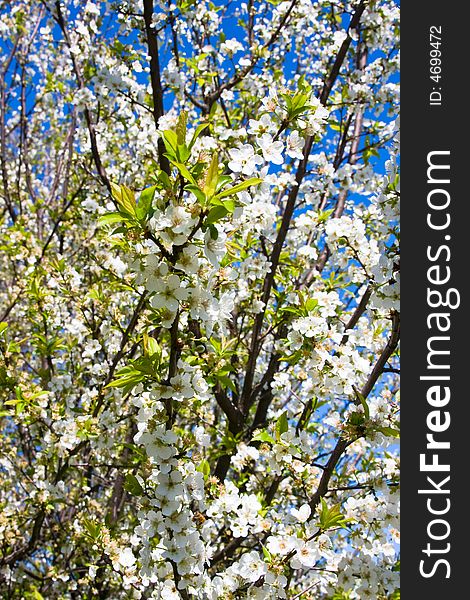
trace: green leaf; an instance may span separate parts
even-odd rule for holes
[[[186,144],[180,144],[182,145],[178,145],[177,151],[177,155],[178,161],[182,163],[186,163],[190,155],[190,151]]]
[[[233,182],[233,180],[231,176],[227,175],[219,175],[217,183],[217,186],[216,191],[218,192],[226,183]]]
[[[209,123],[205,122],[207,123],[202,123],[196,128],[188,147],[190,151],[194,145],[194,144],[203,131],[209,126]]]
[[[90,519],[83,519],[83,524],[89,535],[93,540],[95,540],[99,537],[101,529],[100,524]]]
[[[206,195],[197,185],[187,184],[184,189],[194,194],[194,195],[198,200],[201,205],[205,205],[206,203]]]
[[[271,443],[275,443],[275,440],[266,430],[262,430],[252,437],[252,441],[257,441]]]
[[[287,411],[284,411],[277,420],[275,425],[276,439],[279,440],[282,434],[288,431],[289,428],[287,416]]]
[[[300,115],[301,114],[307,111],[313,107],[307,106],[303,106],[293,110],[289,113],[289,117],[290,119],[294,119]]]
[[[269,563],[272,562],[272,557],[268,549],[262,544],[262,549],[264,557]]]
[[[385,426],[383,427],[377,427],[376,430],[382,433],[387,436],[392,437],[399,438],[400,434],[399,430],[396,429],[391,427]]]
[[[222,368],[218,370],[216,374],[217,376],[222,375],[226,375],[234,371],[236,371],[235,370],[234,366],[229,363],[226,363]]]
[[[155,368],[154,361],[150,359],[151,358],[147,356],[143,356],[133,361],[132,366],[137,371],[143,373],[152,377],[155,375]],[[156,354],[159,354],[159,350],[157,350]]]
[[[211,225],[224,217],[229,214],[229,210],[223,206],[214,206],[209,212],[205,221],[206,225]]]
[[[365,398],[364,397],[358,390],[354,388],[355,393],[361,404],[363,406],[365,418],[368,420],[370,417],[370,411],[367,403]]]
[[[304,92],[299,92],[294,95],[292,99],[292,109],[296,109],[300,107],[304,107],[306,102],[308,99],[308,94],[302,93]]]
[[[223,436],[222,441],[222,446],[223,446],[228,450],[232,450],[236,448],[239,439],[241,435],[241,434],[234,435],[233,433],[228,430],[227,430],[225,435]]]
[[[223,388],[229,388],[231,391],[236,393],[236,387],[233,381],[226,375],[222,375],[216,374],[216,376],[218,380],[221,384]]]
[[[349,419],[349,423],[354,426],[363,426],[365,421],[365,416],[362,412],[360,413],[356,411],[350,414]]]
[[[98,226],[104,226],[112,224],[123,221],[123,215],[120,213],[116,212],[112,212],[101,216],[98,219]]]
[[[144,491],[140,483],[134,474],[128,473],[125,478],[124,489],[130,493],[130,494],[135,496],[139,496],[143,495]]]
[[[218,231],[216,226],[212,224],[208,224],[208,228],[210,233],[211,239],[216,240],[218,239]]]
[[[321,223],[326,222],[329,217],[334,211],[334,209],[327,209],[329,210],[321,211],[319,212],[317,216],[318,222]]]
[[[131,216],[132,217],[136,217],[136,205],[134,193],[128,188],[124,185],[119,185],[112,183],[111,184],[112,195],[119,207],[120,211]]]
[[[148,215],[150,209],[152,205],[152,203],[157,186],[155,185],[148,188],[144,189],[141,193],[137,206],[136,210],[136,214],[139,220],[145,220]]]
[[[341,513],[341,508],[340,504],[336,504],[329,509],[326,502],[323,497],[321,499],[321,508],[319,514],[319,525],[322,530],[326,530],[335,527],[340,527],[346,525],[348,521]]]
[[[299,361],[302,356],[302,350],[296,350],[295,352],[290,355],[285,355],[280,357],[278,361],[283,361],[287,362],[291,364],[294,364]]]
[[[186,112],[183,110],[179,116],[178,121],[176,127],[176,131],[177,145],[181,145],[185,144],[186,140],[187,116]]]
[[[167,150],[170,150],[172,154],[175,154],[178,146],[178,139],[177,135],[174,131],[170,130],[167,130],[163,132],[163,137]]]
[[[156,339],[148,335],[149,334],[144,333],[143,338],[144,350],[147,356],[151,357],[155,355],[161,355],[161,349]]]
[[[170,162],[175,166],[183,177],[185,179],[194,185],[197,185],[195,180],[194,178],[186,166],[183,164],[170,158]]]
[[[211,199],[211,204],[218,206],[222,206],[227,209],[228,213],[233,213],[235,209],[236,205],[234,200],[226,200],[225,202],[221,200],[216,197],[215,197]]]
[[[145,374],[141,371],[136,370],[133,366],[126,366],[119,370],[116,378],[105,386],[105,389],[115,387],[120,388],[124,388],[128,391],[137,384],[144,380]]]
[[[218,106],[217,102],[214,102],[211,107],[209,114],[209,119],[212,119],[215,114],[217,110]]]
[[[290,115],[290,111],[292,110],[292,99],[290,95],[288,94],[281,94],[281,96],[284,100],[286,104],[287,111]]]
[[[264,180],[260,178],[251,178],[230,188],[225,190],[215,196],[219,199],[236,194],[250,187],[260,183]]]
[[[127,233],[128,229],[126,228],[128,227],[122,226],[115,229],[111,232],[111,235],[113,235],[121,233]]]
[[[204,479],[207,480],[207,479],[210,475],[210,466],[208,461],[204,459],[200,462],[200,464],[196,467],[196,471],[200,472],[204,475]]]
[[[162,183],[164,188],[169,191],[173,190],[172,189],[172,185],[169,177],[167,173],[163,171],[159,170],[157,175],[157,179]]]
[[[212,156],[206,176],[205,184],[203,190],[208,198],[211,198],[214,194],[216,189],[218,178],[218,167],[219,169],[218,161],[218,157],[216,151]]]
[[[305,308],[308,312],[312,312],[313,311],[317,308],[318,304],[318,300],[314,299],[315,298],[311,298],[307,300],[305,304]]]

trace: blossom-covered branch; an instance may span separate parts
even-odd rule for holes
[[[398,5],[393,1],[274,0],[239,2],[130,0],[123,3],[21,0],[6,4],[0,18],[0,431],[0,588],[5,598],[131,598],[167,600],[398,599],[398,515],[399,358],[399,238]]]

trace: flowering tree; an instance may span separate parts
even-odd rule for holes
[[[397,432],[398,261],[397,6],[393,0],[234,0],[215,4],[207,0],[37,1],[0,2],[0,194],[1,198],[0,293],[0,586],[2,598],[309,599],[398,598],[398,483]]]

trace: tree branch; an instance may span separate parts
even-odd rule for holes
[[[361,393],[364,398],[367,398],[381,374],[386,363],[395,350],[399,342],[400,328],[400,319],[398,314],[395,310],[392,314],[392,331],[387,343],[375,365],[366,383],[362,388]],[[342,437],[338,440],[334,449],[322,474],[319,485],[309,504],[313,512],[323,496],[328,492],[328,485],[336,466],[344,452],[355,440],[347,440]]]
[[[157,34],[153,26],[152,17],[153,19],[153,0],[143,0],[145,30],[150,58],[150,75],[153,98],[153,113],[155,125],[158,130],[159,125],[158,122],[164,113],[163,100],[163,91],[161,81],[158,41]],[[164,154],[166,150],[161,136],[158,140],[158,151],[160,168],[169,175],[170,167],[168,159]]]
[[[242,411],[246,414],[250,409],[251,393],[258,354],[260,349],[259,337],[280,257],[294,211],[301,183],[306,175],[308,162],[314,139],[313,135],[306,138],[303,153],[303,157],[298,166],[295,178],[295,183],[290,189],[280,227],[270,257],[271,267],[269,272],[265,278],[263,286],[263,291],[261,299],[265,307],[256,316],[252,334],[249,357],[241,399]],[[325,105],[336,80],[352,39],[349,33],[352,29],[357,28],[366,5],[366,0],[362,0],[355,11],[348,29],[348,33],[342,45],[331,70],[324,84],[320,97],[321,104]]]

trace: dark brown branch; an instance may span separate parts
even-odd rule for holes
[[[206,107],[208,113],[212,106],[222,95],[223,91],[232,89],[234,87],[244,79],[255,67],[259,59],[259,56],[252,56],[251,62],[245,67],[235,74],[232,79],[222,84],[211,94],[207,100],[207,104]],[[268,41],[263,46],[263,48],[268,49],[271,45],[275,43],[279,36],[298,0],[292,0],[291,4],[282,18],[280,23],[273,33]]]
[[[350,32],[357,29],[368,0],[361,0],[352,18],[345,38],[339,50],[329,75],[324,84],[320,96],[320,100],[323,105],[325,105],[331,91],[338,76],[343,63],[352,40]]]
[[[171,0],[168,0],[169,13],[168,20],[169,21],[172,35],[172,49],[176,64],[179,70],[180,66],[180,59],[178,45],[178,38],[176,28],[175,26],[176,22],[175,18],[174,13],[170,8],[171,4]]]
[[[178,338],[179,324],[179,310],[176,314],[170,329],[170,353],[167,379],[165,384],[170,385],[171,379],[177,374],[177,366],[181,350],[180,342]],[[165,399],[165,404],[167,415],[167,421],[166,426],[168,430],[173,426],[175,417],[172,398]]]
[[[392,333],[387,343],[366,382],[361,391],[362,396],[366,398],[372,390],[375,384],[382,373],[385,366],[389,359],[397,348],[400,337],[400,316],[398,312],[394,311],[392,314]]]
[[[366,290],[355,310],[353,314],[345,327],[345,332],[346,332],[341,340],[341,345],[343,345],[347,342],[349,335],[347,332],[353,329],[366,309],[370,298],[372,293],[372,287],[373,286],[369,285]]]
[[[242,410],[246,415],[251,405],[251,393],[258,354],[260,349],[259,336],[264,319],[266,309],[270,295],[283,246],[289,229],[301,183],[306,175],[309,158],[314,139],[313,136],[307,136],[303,152],[303,157],[298,166],[295,178],[295,183],[290,189],[281,223],[272,251],[270,260],[271,264],[270,271],[264,280],[263,291],[261,299],[264,304],[264,309],[256,316],[252,334],[249,358],[247,366],[242,394]],[[366,4],[366,0],[362,0],[355,12],[348,30],[348,35],[343,42],[337,57],[323,87],[320,97],[320,102],[325,105],[334,84],[337,78],[348,49],[352,40],[349,31],[357,28]]]
[[[215,392],[215,396],[217,403],[227,417],[229,423],[233,426],[235,430],[241,431],[244,422],[243,419],[243,415],[239,409],[234,405],[228,397],[226,393],[219,387],[221,386],[216,386]],[[238,431],[232,431],[232,433],[236,433]]]
[[[278,26],[271,36],[267,43],[265,45],[266,48],[268,48],[277,40],[291,13],[293,9],[298,2],[298,0],[292,0],[292,1],[287,10],[284,14]]]
[[[122,513],[127,493],[124,488],[125,476],[122,470],[122,466],[118,465],[118,469],[115,481],[114,482],[112,495],[110,500],[109,515],[109,520],[111,524],[115,524]],[[135,423],[131,423],[127,436],[126,442],[127,444],[122,451],[121,460],[125,464],[131,455],[131,451],[130,446],[137,430]]]
[[[1,77],[0,80],[0,157],[2,178],[3,190],[3,195],[8,212],[13,223],[16,221],[16,214],[12,203],[8,173],[7,168],[7,155],[6,132],[6,121],[5,123],[6,109],[5,84],[3,77]]]
[[[234,538],[229,542],[222,547],[220,551],[216,552],[213,556],[211,560],[211,566],[215,565],[222,560],[231,556],[241,545],[246,538],[241,537],[237,538]]]
[[[323,496],[328,492],[328,485],[335,468],[341,457],[348,447],[353,442],[340,438],[337,443],[322,474],[318,487],[315,493],[312,497],[309,503],[310,507],[313,512]]]
[[[88,107],[84,107],[84,115],[89,133],[91,149],[94,162],[101,181],[111,195],[111,185],[104,166],[102,162],[98,146],[95,127]],[[58,24],[62,32],[70,54],[73,70],[80,90],[86,88],[84,80],[74,53],[70,51],[72,46],[65,21],[62,13],[60,0],[57,0],[55,5],[57,13],[54,17]]]
[[[155,125],[158,130],[158,120],[164,115],[163,99],[163,91],[161,81],[158,41],[157,34],[153,26],[152,20],[153,16],[153,0],[143,0],[144,18],[147,42],[150,58],[150,75],[153,98],[153,113]],[[161,136],[158,141],[158,151],[160,168],[169,175],[170,167],[168,159],[164,156],[165,146]]]
[[[0,560],[0,566],[12,565],[23,558],[34,549],[39,538],[41,530],[45,517],[45,510],[41,508],[35,518],[31,535],[28,543]]]
[[[357,163],[359,154],[358,152],[359,144],[362,132],[364,112],[364,106],[360,104],[357,110],[351,144],[351,148],[348,160],[349,164],[353,165]],[[325,246],[319,258],[315,267],[307,276],[305,280],[305,285],[309,286],[314,277],[316,272],[321,272],[324,268],[331,254],[328,246]],[[339,218],[343,214],[347,197],[347,189],[343,188],[339,193],[333,213],[333,218]],[[362,71],[365,69],[367,61],[367,47],[361,42],[358,48],[358,52],[357,67]],[[338,169],[341,163],[342,156],[335,165],[335,168]]]
[[[368,397],[378,379],[383,372],[384,367],[388,360],[396,349],[399,341],[400,331],[400,318],[398,312],[392,312],[392,331],[387,343],[375,365],[366,383],[362,388],[361,393],[364,398]],[[328,485],[336,466],[344,452],[355,440],[347,440],[341,437],[338,441],[334,449],[322,474],[319,485],[309,504],[313,512],[323,496],[328,492]]]
[[[116,368],[123,356],[125,348],[136,326],[142,310],[144,308],[147,297],[147,292],[143,292],[124,333],[121,342],[120,347],[113,360],[106,379],[100,389],[97,401],[92,414],[94,418],[97,416],[104,401],[104,388],[112,381]]]

